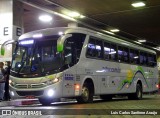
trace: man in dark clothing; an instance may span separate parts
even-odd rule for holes
[[[5,79],[5,87],[4,100],[10,100],[9,87],[9,78],[11,66],[10,65],[10,61],[8,61],[6,62],[7,66],[5,69],[5,75],[4,73]]]

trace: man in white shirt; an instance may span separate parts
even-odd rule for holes
[[[3,100],[4,94],[5,81],[4,76],[4,71],[3,66],[4,66],[3,62],[0,62],[0,102]]]

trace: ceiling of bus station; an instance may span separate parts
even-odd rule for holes
[[[121,31],[115,34],[121,36],[128,38],[133,41],[136,41],[140,39],[144,39],[148,41],[144,44],[147,45],[152,46],[157,47],[155,46],[160,46],[160,0],[146,0],[146,6],[141,8],[133,8],[130,4],[134,1],[132,0],[21,0],[24,4],[23,3],[24,13],[24,26],[25,32],[31,31],[39,29],[51,27],[68,26],[68,23],[72,22],[74,22],[67,19],[61,17],[54,14],[54,12],[63,13],[65,10],[76,11],[85,16],[85,18],[81,19],[77,18],[79,26],[96,28],[97,29],[104,30],[108,30],[112,28],[117,28]],[[48,13],[52,15],[53,19],[53,21],[49,23],[42,23],[42,22],[38,20],[38,16],[47,13]]]

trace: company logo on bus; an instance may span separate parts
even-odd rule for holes
[[[107,67],[102,67],[104,71],[105,69],[105,72],[113,72],[120,73],[121,71],[121,69],[119,68],[110,68],[106,66]]]

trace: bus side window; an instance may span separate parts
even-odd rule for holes
[[[134,62],[135,64],[139,64],[139,51],[137,50],[135,50],[134,55]]]
[[[117,59],[117,46],[115,44],[111,44],[110,51],[110,59],[116,61]]]
[[[129,49],[126,47],[124,47],[124,62],[127,62],[128,64],[129,60]]]
[[[144,61],[144,65],[147,65],[148,61],[147,57],[147,53],[144,53],[144,59],[143,57]]]
[[[90,39],[88,45],[87,52],[87,56],[91,57],[95,57],[96,55],[95,51],[96,49],[95,40],[94,39]]]
[[[103,58],[103,54],[102,41],[100,40],[96,40],[96,52],[95,50],[96,56],[97,58],[101,58],[102,59]]]
[[[65,58],[65,64],[71,64],[72,62],[72,53],[71,49],[72,51],[71,47],[72,49],[71,42],[69,39],[66,41],[65,48],[65,54],[64,52]]]
[[[144,63],[144,53],[142,52],[140,52],[140,64],[143,65]]]
[[[143,65],[147,65],[148,61],[147,63],[147,53],[143,52],[140,52],[140,64]]]
[[[119,62],[123,62],[124,61],[123,54],[123,47],[119,46],[118,47],[118,60]]]
[[[130,63],[134,63],[134,50],[130,49]]]
[[[156,56],[152,54],[149,54],[148,57],[148,66],[149,66],[153,67],[157,65],[156,58]]]
[[[110,48],[110,44],[106,42],[104,42],[104,58],[105,60],[109,60]]]

